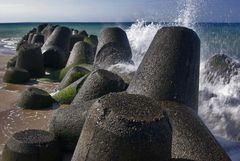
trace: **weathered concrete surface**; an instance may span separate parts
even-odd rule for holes
[[[2,157],[2,161],[60,161],[61,159],[61,155],[58,142],[56,140],[54,134],[50,133],[46,131],[38,130],[26,130],[14,134],[8,141],[4,148]]]
[[[113,28],[107,28],[102,31],[100,35],[98,40],[98,44],[94,62],[95,67],[105,69],[113,65],[121,62],[122,63],[129,63],[131,62],[132,54],[128,39],[126,34],[122,29],[115,27]]]
[[[148,161],[169,161],[171,156],[171,127],[166,116],[160,106],[153,100],[144,96],[122,93],[110,94],[101,98],[93,104],[85,123],[75,151],[73,157],[72,161]]]
[[[164,27],[158,31],[151,44],[133,79],[130,84],[128,90],[127,88],[128,93],[139,94],[151,97],[157,100],[168,100],[183,103],[191,107],[196,111],[198,110],[198,101],[199,79],[200,48],[200,41],[198,36],[193,30],[182,27]]]
[[[186,159],[196,161],[231,161],[228,156],[224,150],[219,144],[212,134],[193,110],[186,106],[181,104],[167,101],[163,101],[159,103],[162,109],[166,111],[170,121],[172,128],[172,157],[177,158]]]

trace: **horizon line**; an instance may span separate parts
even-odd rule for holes
[[[11,21],[9,22],[0,22],[0,24],[21,24],[25,23],[28,24],[35,23],[33,24],[46,23],[135,23],[138,21],[25,21],[27,22],[22,21],[18,21],[14,22],[15,21]],[[207,21],[203,22],[196,22],[195,24],[214,23],[231,24],[239,24],[240,22],[220,22],[222,21],[214,22]],[[156,21],[143,21],[146,23],[176,23],[177,25],[177,22],[165,21],[160,22]]]

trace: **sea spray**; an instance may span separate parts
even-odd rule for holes
[[[137,20],[130,28],[126,30],[127,35],[130,43],[133,55],[133,57],[132,59],[137,67],[138,67],[142,60],[155,35],[157,32],[162,26],[162,25],[153,23],[147,24],[146,21],[141,20]]]
[[[201,53],[202,55],[201,65],[200,72],[200,93],[212,92],[215,96],[205,100],[200,96],[199,105],[199,114],[202,119],[214,135],[222,137],[226,139],[231,140],[237,141],[240,137],[240,85],[240,72],[237,76],[232,77],[230,83],[225,85],[220,81],[214,85],[208,83],[204,81],[205,67],[205,60],[215,53],[211,53],[214,49],[218,49],[220,51],[228,51],[228,49],[218,45],[220,42],[211,43],[211,46],[206,46],[210,40],[211,42],[218,41],[217,38],[221,36],[221,32],[217,31],[219,32],[214,33],[214,37],[207,37],[206,39],[207,34],[200,34],[200,39],[203,40],[205,45],[201,45],[201,51],[206,51]],[[148,24],[143,21],[138,21],[126,30],[130,43],[132,49],[134,65],[117,64],[117,65],[110,67],[112,68],[117,67],[123,70],[120,72],[126,72],[128,73],[137,70],[137,69],[149,46],[156,33],[162,26],[161,24],[153,23]],[[231,50],[239,51],[238,50],[237,42],[236,44]],[[196,32],[201,32],[197,27]],[[223,36],[220,40],[224,40]],[[228,53],[224,52],[225,54],[229,55]],[[226,32],[224,29],[222,32]],[[231,44],[231,41],[227,42]]]
[[[214,84],[209,83],[204,80],[205,74],[205,62],[201,62],[200,85],[200,89],[201,95],[200,93],[199,108],[199,114],[200,116],[212,132],[217,136],[219,136],[229,140],[239,141],[240,137],[240,81],[240,70],[237,75],[231,77],[229,84],[224,83],[224,80],[221,80]],[[209,92],[211,96],[208,96],[208,99],[204,98]]]
[[[199,14],[197,13],[200,12],[201,7],[203,2],[203,0],[181,0],[179,1],[178,2],[178,13],[177,17],[174,21],[176,24],[184,26],[190,28],[194,29],[194,26],[196,22],[196,20]]]

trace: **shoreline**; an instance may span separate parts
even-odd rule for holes
[[[38,129],[47,130],[50,119],[55,108],[51,108],[46,110],[29,110],[21,109],[19,108],[15,105],[18,98],[23,91],[27,88],[31,86],[35,86],[39,88],[51,91],[55,88],[57,84],[53,83],[41,82],[39,82],[33,85],[23,85],[9,84],[3,83],[3,76],[5,72],[6,65],[8,61],[13,55],[6,54],[0,53],[0,99],[1,97],[0,106],[0,161],[3,159],[1,159],[2,151],[6,142],[15,132],[27,129]]]

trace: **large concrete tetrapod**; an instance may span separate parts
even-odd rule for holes
[[[115,27],[113,28],[107,28],[102,31],[100,35],[94,62],[95,67],[100,68],[106,69],[112,65],[119,63],[130,63],[131,61],[132,55],[131,50],[128,39],[126,34],[122,29]]]
[[[17,53],[18,53],[17,61],[16,62],[16,66],[17,68],[21,68],[26,70],[30,73],[31,77],[35,77],[36,78],[41,77],[45,75],[44,60],[44,58],[41,51],[40,47],[37,46],[32,44],[26,44],[21,46]]]
[[[54,134],[51,133],[46,131],[38,130],[24,130],[26,131],[21,131],[14,134],[8,141],[4,148],[2,156],[2,161],[61,161],[61,155],[59,145],[55,138]]]
[[[69,28],[63,27],[56,27],[53,32],[48,38],[44,44],[42,48],[42,52],[44,56],[44,62],[46,67],[55,68],[61,68],[65,67],[67,60],[69,56],[69,47],[70,43],[71,31]]]
[[[74,150],[81,132],[81,130],[88,114],[89,109],[93,103],[92,101],[103,96],[112,92],[121,92],[126,89],[126,85],[123,80],[119,76],[103,69],[99,69],[92,72],[85,81],[79,90],[78,94],[75,97],[69,108],[63,109],[59,109],[55,114],[54,112],[53,118],[50,124],[50,130],[59,138],[65,150]]]
[[[164,27],[158,31],[151,44],[136,73],[127,90],[129,94],[130,93],[139,94],[151,97],[157,100],[167,100],[179,102],[187,105],[193,108],[196,112],[198,109],[198,101],[199,79],[200,50],[200,40],[196,33],[192,30],[184,27]]]
[[[172,158],[191,160],[189,161],[231,161],[226,153],[208,129],[194,111],[190,108],[184,105],[177,103],[166,101],[161,101],[160,106],[166,111],[172,127]]]
[[[101,98],[93,104],[85,123],[83,129],[73,156],[72,161],[169,161],[171,157],[171,142],[172,136],[171,125],[170,125],[167,117],[162,109],[153,99],[144,96],[122,93],[118,94],[110,94]]]

